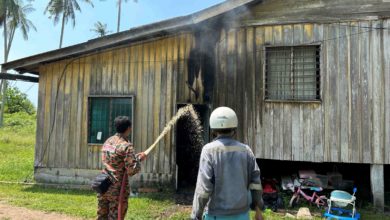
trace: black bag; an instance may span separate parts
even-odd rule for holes
[[[106,192],[112,183],[110,179],[108,174],[104,173],[101,173],[93,180],[91,185],[92,189],[98,193],[103,194]]]

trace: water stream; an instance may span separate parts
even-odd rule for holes
[[[191,123],[190,130],[189,130],[192,136],[197,143],[200,142],[200,145],[203,145],[203,140],[202,133],[203,129],[198,115],[194,109],[193,104],[189,104],[179,109],[177,112],[166,125],[163,130],[154,142],[145,152],[147,155],[156,147],[158,143],[172,128],[178,120],[182,117],[186,116],[190,119]],[[193,146],[197,148],[199,147],[197,146]]]

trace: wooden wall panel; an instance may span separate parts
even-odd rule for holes
[[[262,146],[263,138],[263,134],[261,125],[262,123],[262,104],[263,106],[262,97],[262,88],[261,88],[263,76],[263,70],[261,62],[261,57],[263,56],[262,47],[260,47],[264,40],[263,28],[247,28],[246,31],[247,38],[246,39],[246,48],[247,54],[246,69],[247,73],[254,76],[252,84],[254,88],[254,92],[252,100],[254,105],[253,111],[254,141],[252,146],[251,146],[255,156],[259,158],[263,156],[264,152],[263,148],[259,148],[255,146]]]
[[[385,49],[388,44],[389,35],[386,29],[379,28],[388,25],[389,21],[385,20],[315,24],[308,23],[234,28],[228,30],[222,29],[220,38],[217,44],[217,83],[214,93],[214,106],[229,105],[235,108],[239,119],[245,120],[239,124],[242,130],[238,132],[238,138],[246,143],[254,143],[254,151],[257,157],[266,159],[323,162],[387,163],[389,137],[387,127],[389,123],[387,108],[389,104],[388,86],[387,82],[389,73],[388,66],[388,50]],[[290,46],[293,45],[319,45],[321,49],[320,73],[321,77],[321,101],[313,103],[285,102],[274,102],[264,101],[262,92],[264,83],[263,75],[265,46]],[[244,38],[246,42],[247,57],[243,57],[241,44]],[[231,86],[231,79],[238,80],[233,93],[229,93]],[[244,78],[240,74],[244,68],[247,74]],[[254,116],[250,116],[248,109],[252,109]],[[254,58],[251,51],[256,51]],[[235,103],[229,101],[234,97]],[[250,121],[256,122],[252,127]],[[250,93],[253,84],[254,92]],[[246,37],[241,37],[244,32]],[[254,100],[251,104],[248,100]]]
[[[50,155],[49,151],[47,150],[50,148],[49,143],[49,133],[51,122],[50,116],[52,115],[50,110],[51,104],[51,94],[52,82],[53,74],[51,74],[52,70],[52,66],[51,66],[47,68],[48,73],[46,77],[45,95],[44,106],[45,106],[44,113],[44,118],[43,129],[45,132],[43,133],[43,137],[42,154],[41,154],[39,159],[43,164],[48,165],[50,164],[48,156]]]
[[[373,157],[372,161],[376,164],[382,164],[384,161],[384,110],[384,83],[383,85],[384,80],[383,55],[388,48],[383,48],[383,38],[380,36],[383,35],[383,30],[377,29],[382,27],[383,21],[372,21],[371,25],[373,29],[371,33],[371,54],[372,60],[374,65],[371,66],[371,72],[372,76],[370,81],[372,88],[372,145],[371,145]]]
[[[243,137],[244,142],[248,143],[251,147],[253,142],[252,135],[243,135],[248,133],[249,128],[252,132],[252,117],[251,113],[253,112],[251,105],[253,104],[251,99],[253,96],[248,94],[252,92],[252,87],[253,83],[247,85],[249,87],[245,87],[246,81],[251,79],[251,76],[255,76],[250,74],[250,72],[247,72],[245,68],[246,67],[245,63],[246,51],[245,52],[246,46],[246,34],[245,29],[242,29],[237,32],[236,40],[237,42],[237,50],[236,57],[237,63],[236,70],[237,74],[236,87],[236,94],[243,94],[243,99],[239,99],[235,105],[235,109],[240,110],[238,113],[239,115],[243,115],[243,118],[239,122],[239,127],[245,128],[240,130],[239,136]],[[244,108],[237,108],[242,105]]]
[[[160,132],[164,128],[167,121],[166,114],[166,106],[167,102],[166,98],[167,94],[167,83],[168,85],[167,78],[167,39],[165,39],[160,42],[160,50],[158,54],[159,65],[157,67],[158,79],[160,82],[160,92],[157,92],[156,96],[159,98],[156,110],[159,117],[159,119],[156,123],[159,128],[157,132],[158,136]],[[165,170],[164,163],[165,158],[166,160],[166,155],[164,146],[167,145],[166,138],[163,138],[159,144],[158,161],[158,170]]]
[[[54,129],[53,125],[55,117],[53,116],[57,113],[54,111],[50,111],[50,121],[48,121],[47,129],[49,129],[48,139],[47,140],[45,144],[45,151],[47,151],[48,157],[48,166],[55,166],[56,161],[55,159],[59,155],[55,152],[60,150],[55,148],[55,138],[53,135]],[[59,69],[58,65],[50,65],[49,69],[51,77],[50,76],[51,91],[49,96],[46,97],[56,97],[57,83],[59,76],[56,74],[52,74]],[[51,98],[50,99],[50,105],[49,109],[54,109],[56,103],[55,99]],[[49,137],[50,135],[50,140],[49,141]],[[50,133],[52,130],[51,135]]]
[[[179,84],[177,80],[179,75],[183,81],[187,79],[186,60],[191,49],[193,40],[192,35],[188,34],[180,34],[173,37],[146,42],[131,46],[106,51],[81,57],[77,59],[60,61],[42,66],[40,70],[41,74],[39,104],[39,108],[43,109],[38,116],[38,122],[37,137],[36,161],[38,164],[39,156],[44,150],[54,118],[55,122],[49,143],[45,153],[43,164],[48,167],[53,168],[80,169],[101,169],[100,145],[88,145],[88,95],[134,95],[134,145],[137,152],[144,150],[153,143],[167,122],[177,110],[172,106],[176,105],[177,90],[182,91],[181,100],[187,100],[191,95],[184,83]],[[170,133],[161,141],[156,151],[151,154],[148,161],[144,164],[143,173],[148,173],[144,178],[149,180],[160,181],[167,178],[171,178],[175,168],[174,150],[172,146],[173,139]],[[61,72],[65,73],[61,79]],[[60,79],[60,85],[56,86]],[[55,98],[58,90],[58,98]]]
[[[386,164],[390,164],[390,50],[387,48],[390,48],[390,19],[384,21],[383,27],[385,27],[383,41],[383,46],[384,52],[383,56],[384,64],[383,68],[384,72],[384,95],[385,101],[384,105],[385,119],[384,121],[385,125],[384,135],[385,141],[384,145],[385,149],[384,152],[385,158],[385,162]]]
[[[324,52],[327,57],[327,76],[326,80],[327,84],[327,90],[323,92],[324,103],[323,103],[325,118],[324,124],[326,132],[324,141],[326,150],[328,158],[326,161],[336,162],[339,161],[340,146],[339,143],[339,132],[338,127],[340,124],[339,118],[339,114],[338,89],[339,89],[338,85],[339,81],[338,77],[334,77],[334,75],[339,76],[340,74],[338,70],[338,44],[339,24],[332,24],[327,27],[325,35],[327,39],[337,39],[331,43],[327,43],[327,50]]]
[[[43,165],[43,161],[41,160],[41,156],[43,153],[43,149],[45,144],[44,133],[44,129],[46,121],[45,122],[45,118],[46,100],[45,102],[46,96],[46,90],[47,78],[48,74],[41,74],[40,76],[40,80],[38,94],[38,104],[37,119],[36,136],[36,140],[34,165],[37,166],[41,166]],[[48,72],[47,71],[47,65],[44,65],[40,67],[40,71],[44,73]]]
[[[313,141],[312,151],[314,155],[313,161],[320,162],[324,161],[324,125],[323,127],[324,121],[323,109],[322,104],[317,103],[312,106],[312,131],[311,129]],[[325,63],[326,63],[324,54],[321,51],[320,56],[321,56],[320,61],[320,90],[321,98],[323,98],[322,93],[325,82],[325,76],[327,71]],[[313,29],[313,37],[312,41],[318,43],[324,39],[324,26],[320,24],[314,24]],[[325,51],[323,43],[320,50]]]
[[[338,115],[340,135],[339,134],[340,156],[340,161],[345,162],[351,161],[350,154],[350,150],[356,146],[351,146],[349,142],[351,134],[350,130],[351,112],[350,90],[351,84],[349,73],[350,64],[349,59],[350,32],[347,23],[342,23],[338,27],[339,31],[338,35],[343,37],[339,38],[338,43],[338,70],[339,75],[338,86],[338,95],[339,99],[338,101],[339,111]]]
[[[240,120],[238,138],[251,146],[258,158],[282,160],[325,162],[390,163],[390,83],[389,20],[384,19],[375,21],[362,21],[335,23],[305,23],[244,27],[218,30],[220,36],[216,44],[216,65],[215,82],[212,100],[212,107],[224,105],[234,107]],[[40,162],[40,153],[46,153],[42,164],[48,167],[64,168],[97,169],[101,167],[100,147],[87,144],[88,124],[88,95],[134,95],[134,145],[137,151],[145,150],[156,138],[166,123],[176,111],[176,104],[195,100],[194,95],[186,85],[188,69],[187,63],[190,51],[196,46],[196,42],[191,34],[185,33],[163,39],[157,39],[82,57],[72,60],[65,60],[43,65],[40,69],[39,108],[37,119],[37,136],[36,163]],[[309,103],[265,102],[263,98],[264,70],[264,46],[297,45],[313,45],[321,45],[321,103]],[[163,179],[175,172],[175,141],[172,133],[165,137],[143,168],[144,179]],[[81,127],[73,122],[81,121]],[[50,132],[52,132],[49,144],[47,144]],[[66,65],[64,76],[60,77]],[[388,29],[377,28],[384,26]]]
[[[292,128],[293,130],[292,123],[292,106],[288,104],[283,104],[283,118],[282,123],[281,125],[283,130],[281,132],[284,137],[283,138],[283,144],[282,142],[283,148],[282,159],[285,160],[291,160],[292,158]],[[281,42],[287,45],[294,45],[294,29],[293,25],[283,25],[282,39],[284,40]]]
[[[304,144],[303,140],[304,132],[303,134],[304,129],[303,118],[303,106],[299,104],[292,104],[292,109],[291,113],[292,121],[292,159],[300,161],[304,160]],[[293,27],[293,44],[296,45],[300,45],[304,43],[303,35],[304,33],[304,28],[302,24],[294,24]]]
[[[91,56],[87,57],[81,58],[81,63],[84,63],[81,68],[81,71],[83,71],[83,77],[84,75],[80,89],[80,93],[82,93],[81,106],[82,104],[81,115],[81,124],[80,128],[81,128],[79,145],[80,147],[80,160],[78,169],[79,168],[88,168],[88,150],[89,150],[85,143],[87,143],[88,137],[88,102],[88,98],[87,94],[89,94],[90,84],[91,73],[92,65],[86,65],[89,64],[87,63],[92,64],[92,57]]]
[[[264,153],[265,158],[275,158],[273,157],[274,147],[275,147],[273,143],[274,139],[273,138],[274,132],[273,121],[274,107],[274,103],[265,103],[264,106],[263,116],[264,124],[264,130],[263,128],[264,136],[264,142],[265,146],[269,146],[265,148]],[[272,37],[273,30],[272,26],[265,26],[264,29],[264,38],[265,44],[273,44],[273,35]]]
[[[362,110],[361,125],[362,133],[363,163],[370,163],[372,158],[371,155],[371,108],[372,104],[370,100],[371,100],[371,95],[372,93],[371,88],[371,84],[370,80],[371,80],[370,74],[371,72],[370,68],[372,61],[370,54],[370,36],[369,32],[364,31],[360,36],[360,42],[359,40],[360,48],[360,66],[361,86]],[[370,27],[370,22],[360,22],[361,27]]]
[[[355,36],[361,31],[357,22],[351,22],[350,35],[351,33],[349,49],[348,53],[350,66],[349,70],[350,82],[350,88],[349,86],[350,94],[350,98],[351,104],[350,108],[351,112],[349,124],[350,128],[350,143],[353,148],[350,153],[351,153],[351,162],[358,162],[362,160],[362,135],[361,124],[359,123],[362,116],[362,104],[360,84],[361,79],[360,72],[360,57],[355,55],[360,54],[360,50],[359,37]]]

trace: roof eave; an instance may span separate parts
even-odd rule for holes
[[[213,6],[192,14],[185,16],[178,17],[138,27],[134,28],[118,33],[90,40],[86,42],[63,48],[27,57],[2,64],[3,71],[4,70],[14,69],[20,73],[25,73],[27,72],[35,74],[39,74],[39,64],[43,63],[52,62],[57,60],[69,58],[105,49],[109,47],[117,46],[143,39],[152,38],[157,36],[168,35],[173,31],[184,30],[191,25],[199,23],[227,12],[234,9],[250,3],[260,2],[262,0],[231,0]]]
[[[38,65],[41,63],[50,62],[62,59],[71,58],[82,54],[86,54],[107,48],[124,44],[144,38],[151,38],[160,35],[166,35],[170,32],[179,28],[184,29],[193,23],[187,17],[178,17],[178,18],[167,20],[165,21],[143,26],[119,33],[95,39],[90,40],[86,42],[55,50],[35,55],[12,61],[2,64],[2,68],[6,70],[13,69],[21,73],[29,72],[36,74],[38,73]]]

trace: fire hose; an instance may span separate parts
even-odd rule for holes
[[[194,113],[193,105],[189,104],[178,110],[175,116],[174,115],[170,121],[169,121],[160,134],[156,139],[152,145],[143,152],[147,156],[151,151],[155,149],[160,140],[168,133],[179,118],[186,114],[184,113],[190,112],[196,116],[196,113]],[[123,204],[124,190],[126,186],[126,177],[125,179],[126,171],[123,176],[122,180],[119,198],[118,213],[118,220],[122,220],[123,218],[122,211],[123,213]],[[137,157],[135,158],[136,162],[133,168],[136,168],[136,166],[140,166],[140,158]]]

